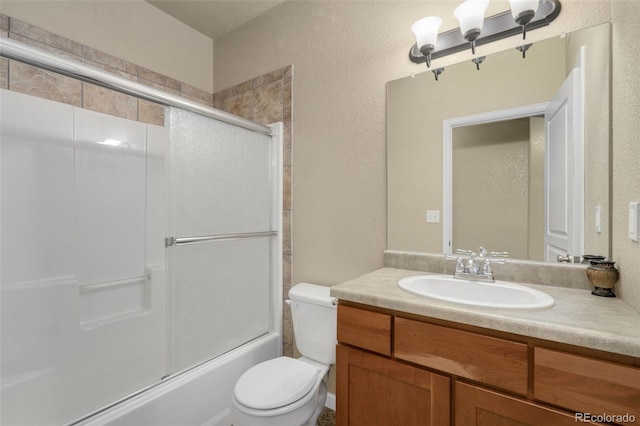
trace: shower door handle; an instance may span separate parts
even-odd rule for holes
[[[277,236],[277,231],[266,231],[262,232],[241,233],[229,234],[222,234],[209,236],[191,237],[169,237],[165,238],[165,247],[177,246],[182,245],[202,243],[214,241],[229,241],[252,238],[270,237]]]

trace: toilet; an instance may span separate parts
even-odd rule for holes
[[[289,300],[285,301],[291,307],[293,327],[297,348],[303,357],[296,359],[284,356],[266,361],[254,366],[245,372],[236,383],[232,396],[231,421],[234,426],[315,426],[326,401],[328,373],[331,365],[335,364],[336,332],[336,306],[337,300],[329,295],[329,287],[306,283],[299,283],[289,290]]]

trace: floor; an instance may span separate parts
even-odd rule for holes
[[[317,426],[335,426],[336,422],[335,417],[335,411],[331,410],[332,409],[325,408],[321,414],[318,419]]]

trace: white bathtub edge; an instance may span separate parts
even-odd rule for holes
[[[176,424],[187,426],[216,425],[228,425],[229,411],[232,390],[237,380],[247,369],[256,364],[279,356],[281,352],[281,336],[276,333],[271,333],[255,340],[156,386],[144,392],[77,424],[79,426],[120,426],[136,424],[152,424],[156,426],[172,426]]]

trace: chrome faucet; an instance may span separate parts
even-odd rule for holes
[[[494,278],[492,264],[502,264],[506,263],[507,252],[488,252],[485,247],[479,247],[478,253],[468,250],[457,250],[455,255],[445,255],[445,259],[452,260],[456,260],[456,266],[454,276],[456,278],[472,281],[495,282]]]

